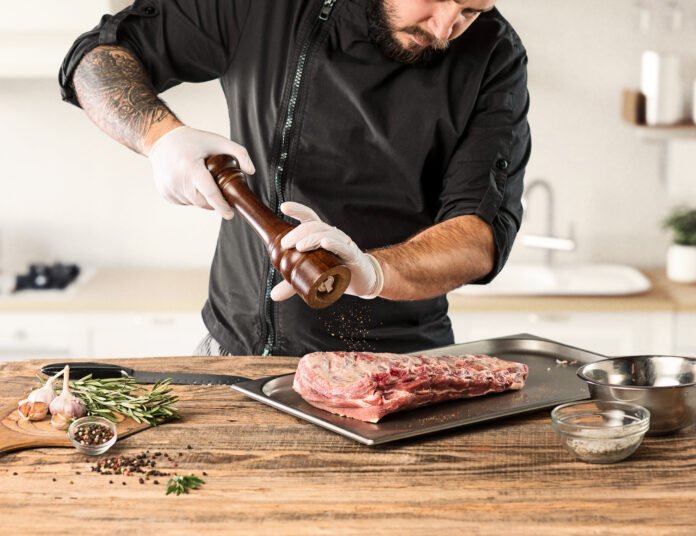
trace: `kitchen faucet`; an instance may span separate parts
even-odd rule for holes
[[[575,249],[576,245],[574,238],[572,239],[573,231],[571,226],[571,238],[562,238],[554,236],[554,201],[553,192],[550,184],[545,179],[536,179],[529,184],[525,189],[522,201],[523,207],[525,210],[529,203],[530,195],[535,189],[542,189],[546,194],[546,221],[545,230],[543,235],[538,235],[526,234],[521,236],[522,242],[525,246],[546,249],[545,260],[545,264],[550,267],[553,262],[553,255],[554,251],[571,251]]]

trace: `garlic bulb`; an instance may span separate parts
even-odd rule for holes
[[[54,428],[61,430],[66,429],[72,420],[86,415],[86,408],[83,402],[72,394],[69,387],[69,365],[63,371],[63,388],[60,395],[55,398],[50,404],[49,408],[52,415],[51,424]]]
[[[64,372],[60,370],[55,376],[48,378],[45,384],[40,388],[34,390],[29,394],[27,398],[19,402],[18,411],[21,418],[25,420],[36,421],[45,418],[49,410],[50,403],[57,397],[52,383]]]

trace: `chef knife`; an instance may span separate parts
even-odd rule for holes
[[[192,373],[141,371],[119,365],[89,362],[68,362],[66,363],[52,363],[40,368],[43,374],[51,376],[64,369],[67,364],[70,368],[70,377],[75,378],[81,378],[89,374],[94,378],[132,378],[139,384],[153,384],[171,377],[172,384],[185,385],[233,385],[250,379],[232,375],[227,375]]]

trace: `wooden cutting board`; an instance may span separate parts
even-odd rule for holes
[[[12,406],[7,406],[0,408],[0,457],[12,451],[44,447],[73,447],[68,437],[67,430],[61,431],[53,429],[50,423],[50,416],[40,421],[27,421],[20,418],[17,409],[17,402]],[[131,418],[119,415],[119,421],[116,425],[118,439],[131,435],[150,427],[147,423],[138,423]]]

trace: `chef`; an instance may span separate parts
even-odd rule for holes
[[[317,350],[415,351],[454,342],[445,293],[464,284],[484,284],[492,280],[505,264],[520,224],[523,177],[531,146],[527,117],[526,52],[517,34],[495,6],[495,0],[140,0],[114,16],[104,16],[96,28],[81,35],[68,52],[59,74],[63,99],[82,108],[91,120],[115,140],[150,159],[157,191],[170,202],[214,210],[223,218],[210,276],[209,296],[202,313],[209,334],[196,352],[211,355],[298,355]],[[283,239],[282,246],[303,251],[321,247],[335,253],[350,267],[352,279],[346,295],[329,309],[311,310],[271,266],[263,244],[241,217],[235,217],[203,163],[205,158],[218,153],[236,156],[254,194],[274,211],[299,226]],[[219,79],[229,108],[230,139],[184,124],[158,95],[181,82],[201,82]]]

